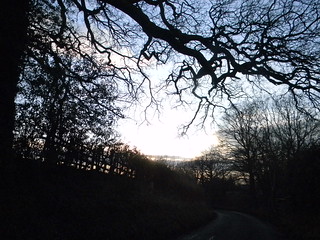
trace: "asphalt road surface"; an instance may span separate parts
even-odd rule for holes
[[[282,239],[280,235],[271,225],[267,224],[252,216],[245,214],[237,212],[232,211],[216,210],[217,218],[213,221],[207,225],[191,234],[182,237],[177,240],[278,240]]]

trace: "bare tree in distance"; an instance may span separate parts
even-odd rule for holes
[[[224,118],[224,122],[220,127],[220,135],[228,148],[226,151],[233,155],[235,169],[246,176],[253,196],[261,195],[271,208],[275,208],[275,198],[286,196],[288,187],[288,176],[292,170],[291,167],[297,165],[296,158],[304,151],[308,151],[319,146],[320,127],[320,121],[314,116],[317,114],[316,110],[310,110],[308,114],[301,112],[294,107],[294,98],[281,98],[277,99],[267,99],[251,100],[226,111]]]
[[[209,183],[217,179],[225,179],[229,178],[232,167],[233,161],[229,157],[227,153],[223,148],[221,144],[220,146],[215,146],[205,151],[199,156],[191,160],[187,161],[182,161],[176,164],[175,168],[180,171],[188,175],[193,177],[198,183],[202,184]]]
[[[227,111],[223,119],[223,123],[220,127],[220,134],[224,140],[227,142],[229,149],[234,155],[236,170],[242,173],[247,174],[250,188],[252,193],[255,194],[256,188],[257,171],[259,150],[259,138],[262,126],[262,121],[263,119],[261,114],[262,106],[259,102],[252,102],[234,108]]]

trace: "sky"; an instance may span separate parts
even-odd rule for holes
[[[160,115],[149,119],[149,123],[142,123],[141,120],[134,119],[130,120],[128,119],[120,120],[118,129],[122,137],[121,138],[123,142],[128,144],[133,147],[135,147],[144,154],[148,155],[173,156],[188,158],[193,158],[199,156],[204,151],[209,149],[213,145],[217,143],[217,137],[216,137],[213,129],[205,129],[196,130],[191,128],[187,135],[183,137],[179,136],[179,127],[188,120],[192,113],[181,110],[171,109],[168,106]]]
[[[148,155],[173,156],[187,158],[193,158],[198,156],[218,142],[214,129],[210,126],[206,126],[206,129],[197,129],[192,126],[185,136],[180,136],[179,131],[182,125],[190,121],[195,113],[191,108],[196,109],[190,104],[190,109],[182,108],[173,108],[177,102],[175,98],[160,94],[161,102],[161,111],[159,115],[152,110],[147,113],[148,122],[144,121],[145,117],[144,111],[146,106],[136,106],[124,114],[132,119],[120,119],[118,123],[118,131],[121,135],[121,141],[132,147],[136,147],[141,153]],[[151,88],[157,89],[156,85],[165,80],[174,67],[173,63],[159,66],[155,64],[150,66],[148,74],[152,82]],[[148,104],[148,99],[145,100],[146,104]]]
[[[160,97],[161,101],[161,111],[159,115],[152,110],[147,113],[148,122],[145,121],[145,115],[144,111],[146,106],[136,106],[131,108],[125,115],[132,119],[120,119],[118,123],[118,131],[121,135],[121,141],[133,147],[135,147],[144,154],[148,155],[173,156],[187,158],[193,158],[199,156],[205,151],[215,144],[217,144],[217,138],[214,129],[210,126],[206,126],[206,129],[195,129],[195,127],[191,127],[187,134],[183,137],[179,135],[179,128],[184,124],[191,120],[195,112],[191,108],[196,109],[191,104],[189,109],[178,108],[173,108],[177,102],[175,98],[167,96],[163,91]],[[174,63],[158,66],[155,62],[151,62],[147,72],[152,84],[151,89],[157,89],[158,84],[164,81],[175,66]],[[145,102],[145,105],[149,103],[148,97]]]

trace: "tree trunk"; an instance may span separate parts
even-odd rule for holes
[[[1,156],[0,161],[0,168],[2,169],[13,161],[13,153],[12,149],[15,111],[15,104],[14,102],[17,91],[17,85],[23,61],[24,51],[27,39],[27,15],[29,8],[29,0],[11,0],[9,1],[5,1],[1,3],[0,14],[0,55],[1,59],[0,68],[0,152]]]

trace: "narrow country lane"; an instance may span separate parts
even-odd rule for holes
[[[217,218],[213,221],[207,225],[191,234],[182,237],[177,240],[278,240],[282,239],[280,235],[272,226],[267,224],[252,216],[238,212],[232,211],[216,210]]]

